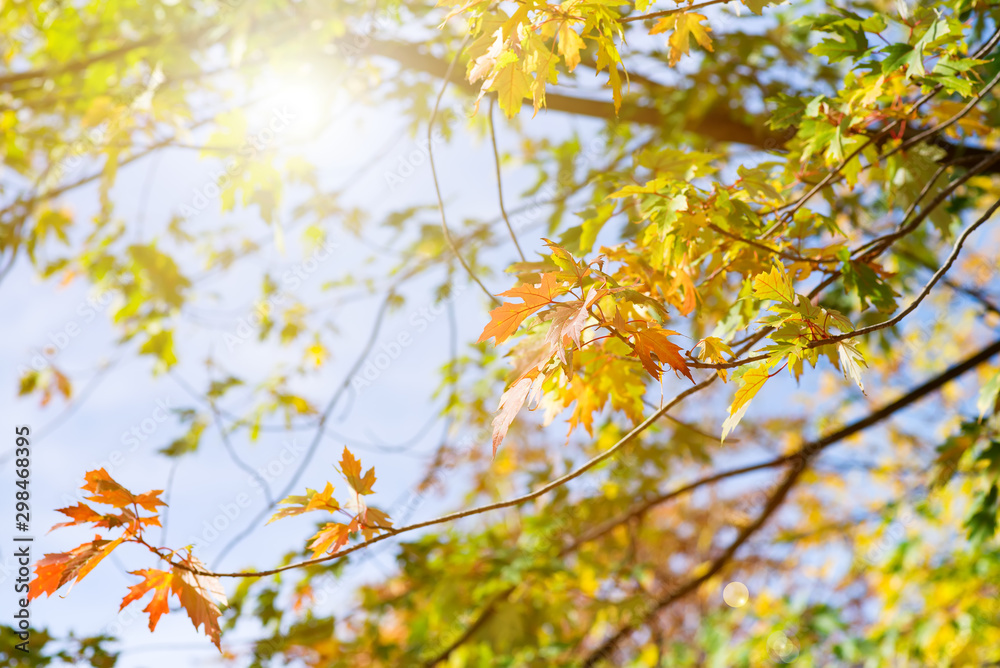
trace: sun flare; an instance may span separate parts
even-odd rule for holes
[[[288,76],[275,73],[268,75],[253,86],[252,93],[257,102],[247,115],[251,126],[265,126],[275,120],[281,121],[280,141],[284,144],[302,143],[316,139],[324,130],[331,116],[332,99],[320,83],[304,74]]]

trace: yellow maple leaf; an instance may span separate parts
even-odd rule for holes
[[[567,21],[560,26],[558,32],[558,51],[564,60],[568,71],[572,72],[581,61],[580,51],[585,48],[585,44],[583,40]]]
[[[791,279],[779,266],[773,266],[770,272],[762,272],[753,278],[753,291],[756,298],[762,300],[784,301],[790,304],[794,302],[795,294]]]
[[[497,100],[501,109],[509,119],[520,111],[524,98],[532,98],[531,86],[532,82],[530,77],[525,73],[521,62],[514,62],[503,67],[492,80],[489,89],[497,92]]]
[[[740,379],[740,386],[735,393],[728,417],[723,424],[722,441],[732,431],[742,418],[746,411],[750,401],[763,386],[770,376],[768,370],[771,364],[767,361],[746,370]]]
[[[701,351],[698,356],[699,360],[714,364],[724,363],[727,361],[723,354],[734,355],[731,347],[719,338],[710,336],[699,341],[695,348],[701,347]],[[728,378],[726,369],[717,369],[717,373],[722,380],[726,382]]]
[[[673,15],[659,19],[649,34],[657,34],[672,30],[674,31],[667,40],[670,47],[669,62],[671,66],[676,64],[682,55],[688,55],[690,51],[690,40],[693,36],[698,44],[709,51],[713,51],[711,36],[707,35],[711,30],[710,26],[701,24],[706,20],[706,16],[696,13],[688,12]]]

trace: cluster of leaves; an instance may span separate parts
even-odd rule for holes
[[[627,408],[628,397],[640,397],[643,380],[631,376],[635,392],[627,390],[629,375],[614,371],[625,356],[634,358],[651,377],[660,381],[663,364],[694,382],[688,363],[699,364],[689,351],[685,359],[681,346],[667,339],[679,332],[662,327],[670,319],[663,302],[675,306],[682,317],[693,312],[696,302],[695,280],[699,273],[713,278],[736,254],[757,254],[757,246],[744,240],[763,229],[763,221],[747,201],[781,201],[765,169],[740,169],[741,181],[728,187],[715,183],[708,193],[691,184],[690,179],[712,173],[713,154],[688,154],[639,157],[658,176],[641,186],[628,186],[606,196],[608,200],[635,198],[635,216],[648,225],[635,242],[608,249],[589,264],[576,260],[564,247],[548,241],[552,254],[542,263],[523,263],[514,267],[524,280],[541,280],[501,293],[502,297],[521,298],[521,303],[506,302],[494,310],[478,341],[493,339],[497,346],[507,340],[524,320],[537,312],[538,324],[514,351],[514,379],[502,397],[493,430],[494,456],[514,417],[533,393],[541,395],[549,418],[576,400],[577,408],[570,420],[570,431],[582,423],[590,433],[594,414],[604,408],[609,396],[593,386],[594,379],[608,377],[614,408]],[[797,380],[806,361],[815,367],[822,354],[864,390],[859,372],[867,364],[856,344],[847,340],[824,343],[836,334],[851,334],[855,327],[840,311],[815,304],[811,296],[796,294],[794,285],[808,278],[815,267],[836,266],[832,258],[845,246],[836,242],[796,257],[789,267],[777,263],[765,272],[747,256],[742,272],[752,288],[749,295],[756,304],[769,303],[774,314],[757,319],[774,343],[761,349],[757,364],[726,360],[734,354],[728,342],[715,335],[697,342],[702,367],[716,367],[723,381],[728,381],[727,366],[737,366],[733,378],[739,385],[721,433],[723,440],[742,418],[752,398],[775,373],[774,366],[786,367]],[[637,259],[660,259],[636,271]],[[829,225],[824,216],[809,214],[820,227]],[[713,228],[725,233],[708,237],[704,230]],[[608,258],[614,258],[614,269],[602,270]],[[572,351],[589,351],[578,356],[575,369]],[[555,301],[565,294],[574,300]],[[572,380],[578,372],[581,377],[575,385]],[[746,224],[733,223],[741,217]]]
[[[58,510],[71,520],[55,525],[53,529],[82,525],[110,531],[120,530],[121,534],[112,540],[96,534],[92,541],[81,544],[68,552],[47,554],[35,565],[35,576],[30,582],[29,600],[45,594],[50,596],[67,584],[80,581],[119,546],[126,543],[138,544],[171,564],[171,570],[141,569],[130,573],[142,577],[142,582],[132,586],[120,604],[120,610],[153,591],[153,596],[143,611],[149,614],[149,630],[154,630],[161,616],[169,611],[169,597],[175,595],[197,629],[201,627],[216,646],[220,647],[219,605],[226,605],[226,595],[217,578],[203,575],[206,566],[189,552],[175,552],[152,546],[146,540],[144,532],[148,527],[160,526],[158,509],[167,505],[160,499],[161,489],[135,495],[111,478],[103,468],[86,473],[86,484],[80,488],[91,494],[86,499],[96,504],[108,506],[109,510],[103,513],[83,502]]]
[[[333,497],[334,487],[329,481],[322,491],[307,489],[306,494],[289,496],[280,503],[289,507],[281,509],[271,517],[268,523],[284,518],[314,511],[345,515],[350,519],[346,522],[325,522],[312,538],[308,546],[314,558],[325,553],[337,552],[348,543],[352,535],[361,534],[366,541],[392,528],[390,517],[382,511],[368,505],[363,498],[374,493],[372,488],[376,480],[374,468],[369,468],[363,476],[361,462],[344,446],[340,464],[340,471],[352,491],[351,497],[342,505]]]
[[[545,262],[520,266],[523,273],[539,277],[538,284],[526,284],[504,292],[501,296],[521,299],[520,303],[507,301],[491,312],[491,319],[480,336],[479,343],[492,338],[497,346],[505,342],[527,318],[535,314],[538,325],[532,329],[529,340],[520,344],[514,363],[515,379],[501,397],[499,411],[493,422],[493,456],[503,440],[513,419],[533,393],[545,393],[549,418],[576,401],[577,407],[570,419],[570,432],[580,423],[592,434],[593,413],[602,409],[610,398],[615,408],[639,408],[633,401],[642,395],[643,379],[633,374],[612,371],[622,353],[639,361],[650,377],[659,380],[665,367],[694,380],[677,344],[668,339],[678,332],[661,327],[666,312],[656,300],[630,286],[620,285],[614,273],[603,272],[604,257],[589,264],[578,262],[562,247],[549,242],[552,253]],[[594,388],[588,379],[604,375],[608,383]],[[617,381],[631,383],[635,390],[631,393]]]
[[[30,582],[29,600],[45,594],[50,596],[65,585],[81,581],[103,560],[123,543],[139,544],[170,565],[170,569],[141,569],[129,572],[143,580],[132,586],[120,604],[120,610],[154,592],[144,611],[149,615],[149,629],[153,631],[162,615],[168,613],[170,596],[176,597],[196,628],[201,627],[214,644],[221,649],[220,607],[228,604],[225,592],[218,578],[209,574],[205,565],[191,553],[191,547],[178,551],[150,545],[143,532],[149,527],[160,527],[158,509],[167,505],[160,498],[162,489],[135,495],[111,478],[104,469],[87,472],[83,490],[90,493],[87,501],[111,507],[103,514],[84,502],[58,510],[71,520],[55,525],[53,529],[83,525],[98,529],[122,531],[114,540],[96,534],[93,540],[64,553],[47,554],[35,566],[35,576]],[[275,513],[270,521],[314,511],[350,516],[349,523],[330,522],[323,524],[308,546],[314,557],[341,549],[353,535],[361,534],[367,540],[392,528],[389,516],[376,508],[368,506],[362,498],[374,493],[372,489],[376,479],[373,467],[362,475],[362,464],[344,447],[339,469],[353,492],[351,499],[342,507],[333,497],[333,487],[329,482],[321,493],[308,489],[306,495],[288,497],[280,503],[289,506]]]
[[[523,165],[538,172],[525,198],[547,196],[548,220],[505,221],[512,236],[547,222],[546,251],[506,267],[517,283],[502,294],[472,351],[443,365],[450,429],[436,452],[421,491],[444,478],[450,467],[466,466],[470,501],[523,489],[548,489],[547,496],[520,497],[481,525],[430,532],[400,544],[397,572],[359,590],[358,608],[335,617],[312,603],[320,577],[338,577],[345,562],[339,558],[371,542],[410,530],[368,503],[375,479],[345,447],[339,463],[348,498],[335,499],[333,485],[286,498],[270,521],[320,511],[335,520],[323,522],[270,580],[250,571],[232,599],[229,624],[252,615],[270,634],[254,647],[254,664],[303,661],[309,665],[592,665],[626,642],[636,665],[760,665],[789,659],[818,664],[980,665],[995,660],[998,519],[997,375],[985,379],[980,417],[955,428],[966,388],[948,386],[932,416],[954,434],[941,449],[929,478],[925,442],[932,429],[892,423],[862,434],[857,460],[816,461],[804,435],[854,418],[867,383],[873,402],[885,380],[912,381],[981,346],[998,311],[978,268],[955,262],[967,234],[956,233],[996,202],[998,8],[990,1],[777,3],[766,0],[707,2],[660,9],[647,0],[379,5],[394,14],[398,34],[384,38],[366,25],[371,3],[287,3],[276,0],[231,12],[215,3],[87,2],[59,14],[42,29],[40,1],[13,3],[0,17],[4,63],[33,69],[0,76],[3,183],[31,183],[0,211],[0,253],[25,254],[41,277],[82,278],[113,297],[108,311],[122,343],[155,360],[154,370],[174,369],[190,358],[179,345],[204,291],[196,278],[232,267],[301,222],[304,256],[338,234],[395,256],[375,277],[324,266],[316,292],[338,300],[371,294],[390,277],[383,311],[400,309],[405,281],[437,271],[446,276],[435,298],[452,297],[461,263],[478,283],[492,274],[482,248],[501,246],[500,226],[477,218],[451,230],[425,217],[435,207],[412,203],[388,213],[371,203],[349,205],[346,189],[328,189],[308,161],[273,150],[256,155],[219,189],[220,214],[255,209],[263,223],[262,237],[195,219],[186,203],[155,241],[133,241],[110,196],[118,171],[154,147],[185,146],[207,102],[230,100],[210,81],[221,52],[234,71],[256,75],[269,64],[330,63],[323,88],[364,92],[362,103],[400,105],[415,128],[433,118],[448,139],[460,130],[454,117],[436,113],[443,78],[462,68],[475,102],[494,99],[509,119],[530,99],[541,110],[598,118],[606,122],[598,142],[566,132],[537,135],[529,124],[510,123]],[[322,433],[330,410],[298,388],[327,364],[337,326],[270,267],[261,278],[258,323],[232,345],[300,346],[295,368],[278,365],[260,382],[220,371],[210,356],[204,406],[175,413],[185,431],[160,452],[171,457],[195,456],[216,421],[224,438],[315,426]],[[218,648],[225,599],[221,584],[188,550],[169,550],[146,542],[162,503],[157,492],[133,496],[101,470],[87,473],[88,503],[62,509],[71,522],[100,530],[93,540],[38,562],[31,598],[80,580],[121,544],[140,544],[168,566],[134,572],[139,577],[122,606],[152,595],[146,609],[152,630],[173,596]],[[790,452],[755,468],[762,473],[796,460],[805,471],[748,490],[716,485],[710,495],[688,493],[733,476],[706,466],[737,451],[748,458]],[[206,119],[213,129],[203,153],[242,154],[252,128],[241,108]],[[71,379],[53,366],[21,375],[21,394],[73,397]],[[96,182],[100,211],[83,235],[84,222],[54,200],[80,185]],[[544,408],[544,426],[566,411],[574,449],[553,447],[521,409]],[[573,476],[582,488],[552,483],[567,479],[568,462],[616,453],[605,477]],[[66,175],[65,151],[103,127],[106,141],[82,144],[98,171]],[[746,608],[722,609],[715,593],[738,576],[754,592]],[[701,399],[681,402],[720,379],[733,396],[723,417]],[[218,406],[238,386],[252,390],[252,405],[237,416]],[[747,418],[752,399],[765,392],[794,394],[812,412],[803,417],[792,399],[761,405]],[[902,321],[935,287],[954,291],[925,301],[946,314]],[[162,26],[157,35],[121,44],[121,26]],[[491,434],[493,462],[483,438],[461,449],[460,430]],[[837,591],[836,605],[802,601],[819,587]],[[586,74],[602,75],[611,93],[586,88]],[[107,83],[134,84],[134,95],[117,97]],[[506,345],[513,371],[503,369],[497,349]],[[682,388],[665,412],[667,390]],[[485,113],[469,122],[485,132]]]
[[[537,0],[519,3],[516,11],[510,15],[490,3],[447,0],[439,4],[453,7],[446,20],[457,14],[467,15],[472,23],[467,77],[470,83],[482,81],[477,102],[488,92],[495,92],[498,104],[509,118],[520,111],[524,99],[532,100],[535,114],[546,105],[546,86],[558,83],[560,62],[570,74],[581,62],[582,52],[593,58],[595,72],[606,71],[616,111],[620,111],[628,78],[617,42],[624,40],[624,30],[628,22],[640,20],[642,16],[623,17],[620,4],[603,0],[570,0],[557,4]],[[712,51],[711,27],[703,24],[707,19],[704,15],[681,8],[667,12],[660,12],[652,16],[670,15],[658,19],[649,34],[668,33],[669,65],[676,65],[682,55],[689,55],[692,38],[705,49]],[[757,15],[775,0],[740,0]],[[653,3],[648,0],[640,0],[633,7],[640,14],[647,11]]]

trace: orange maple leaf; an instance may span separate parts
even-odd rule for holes
[[[132,504],[137,499],[127,489],[112,479],[105,469],[101,468],[93,471],[88,471],[85,475],[86,483],[81,489],[91,492],[92,496],[86,497],[91,501],[108,504],[118,508],[122,508]]]
[[[85,504],[79,503],[75,506],[59,509],[56,511],[65,514],[72,519],[72,521],[60,523],[53,526],[50,531],[58,528],[92,522],[101,522],[104,517]]]
[[[150,512],[156,512],[158,507],[168,505],[158,497],[163,493],[163,490],[154,490],[150,492],[137,495],[134,496],[134,502],[144,509]]]
[[[141,569],[130,573],[142,577],[144,581],[129,587],[129,592],[123,599],[119,609],[123,609],[128,605],[144,596],[149,591],[154,591],[153,598],[143,611],[149,613],[149,631],[154,631],[160,617],[170,611],[168,601],[170,590],[174,577],[174,573],[156,569]]]
[[[376,480],[374,472],[374,468],[370,468],[363,477],[361,474],[362,467],[360,461],[354,457],[345,445],[340,464],[341,471],[351,487],[357,494],[366,495],[372,494],[372,487]]]
[[[637,329],[633,335],[633,354],[639,358],[644,368],[655,378],[659,381],[661,370],[657,362],[668,365],[676,371],[684,375],[694,382],[693,378],[685,361],[678,351],[682,348],[668,340],[668,335],[678,335],[675,331],[656,328]]]
[[[492,337],[495,339],[495,345],[499,345],[513,334],[521,323],[529,316],[539,309],[548,304],[565,291],[565,286],[556,282],[555,273],[541,274],[541,283],[537,285],[523,285],[501,293],[500,296],[523,299],[523,303],[506,302],[491,311],[491,321],[484,329],[478,340],[480,344]]]
[[[29,600],[33,600],[43,594],[50,596],[63,586],[72,580],[80,581],[105,557],[122,542],[124,538],[119,538],[113,541],[105,540],[96,535],[92,542],[79,545],[70,552],[46,554],[35,566],[35,577],[29,585]]]
[[[153,598],[143,611],[149,613],[149,628],[153,632],[161,616],[169,612],[169,597],[171,593],[177,597],[197,630],[200,626],[216,647],[221,649],[221,628],[218,621],[221,614],[219,604],[226,605],[228,601],[217,577],[196,574],[182,568],[174,567],[170,572],[151,568],[131,572],[142,577],[143,581],[130,587],[130,591],[121,602],[120,610],[141,598],[150,591],[154,592]],[[205,570],[204,564],[190,555],[184,561],[186,565],[198,570]]]
[[[335,552],[347,544],[351,533],[358,530],[359,526],[356,518],[351,521],[350,526],[339,523],[327,523],[314,535],[308,545],[308,549],[312,549],[314,558],[326,552]]]
[[[80,581],[99,563],[119,545],[126,541],[135,541],[142,526],[160,526],[158,515],[147,517],[136,516],[136,504],[154,513],[159,506],[167,505],[158,497],[163,492],[158,490],[136,496],[112,479],[103,468],[85,473],[86,483],[81,488],[91,493],[87,500],[111,505],[120,511],[114,514],[101,514],[86,504],[81,503],[57,510],[72,520],[57,524],[52,529],[89,523],[96,527],[109,529],[124,528],[124,534],[115,540],[106,540],[97,534],[91,542],[82,544],[68,552],[47,554],[35,565],[35,577],[29,585],[29,600],[44,594],[51,595],[62,586],[73,580]]]
[[[340,503],[333,497],[334,487],[328,481],[323,491],[319,492],[307,488],[307,495],[291,495],[278,503],[292,506],[282,509],[277,512],[268,520],[268,524],[280,519],[316,510],[322,510],[330,512],[334,512],[340,509]]]
[[[218,578],[212,576],[198,575],[187,570],[174,568],[174,582],[173,589],[196,629],[202,627],[204,632],[220,650],[221,629],[218,621],[221,615],[220,605],[228,605],[228,600]],[[196,558],[190,555],[184,560],[190,567],[203,571],[207,570],[204,564]]]

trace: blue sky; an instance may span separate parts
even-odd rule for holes
[[[209,350],[235,375],[258,380],[284,353],[275,346],[230,345],[253,310],[262,269],[300,270],[295,296],[321,301],[320,285],[360,266],[368,250],[343,234],[336,223],[328,228],[337,246],[328,258],[314,264],[302,250],[297,230],[287,230],[284,256],[270,241],[256,254],[196,285],[196,291],[217,294],[216,301],[201,299],[184,309],[177,346],[182,363],[170,374],[151,375],[151,359],[135,356],[135,342],[119,350],[110,316],[115,306],[108,295],[78,279],[61,288],[56,280],[41,282],[23,259],[7,279],[3,305],[10,322],[0,357],[0,378],[6,379],[5,424],[28,424],[33,432],[31,499],[35,560],[44,553],[63,551],[92,536],[76,528],[45,534],[49,527],[64,518],[53,510],[76,502],[84,471],[101,466],[134,492],[166,488],[172,462],[154,452],[185,431],[167,410],[197,406],[181,383],[205,388],[203,360]],[[440,282],[440,274],[405,287],[406,305],[386,317],[369,359],[396,351],[391,342],[408,342],[368,386],[355,384],[334,411],[330,429],[336,436],[324,439],[293,492],[340,480],[333,468],[347,435],[364,465],[377,467],[376,505],[414,505],[404,512],[414,518],[433,516],[457,499],[430,497],[414,502],[410,490],[423,474],[422,457],[439,443],[442,425],[428,420],[441,403],[430,399],[449,349],[448,311],[435,310],[430,290]],[[274,564],[287,549],[303,545],[312,531],[312,520],[288,520],[255,532],[220,564],[213,558],[266,504],[260,487],[228,457],[213,426],[207,429],[199,451],[177,465],[168,514],[167,544],[176,547],[196,540],[195,555],[225,570]],[[395,110],[354,107],[348,101],[321,137],[300,142],[293,131],[275,141],[279,151],[300,152],[317,165],[320,182],[329,187],[355,178],[349,197],[377,213],[434,202],[424,134],[411,138]],[[163,617],[154,635],[148,632],[141,602],[118,614],[117,603],[137,578],[123,572],[155,565],[140,549],[124,549],[105,562],[63,598],[40,599],[31,605],[34,626],[92,635],[106,630],[121,638],[122,666],[198,665],[218,655],[182,612]],[[124,220],[134,241],[161,239],[171,216],[197,200],[220,163],[184,149],[172,149],[122,168],[112,193],[117,217]],[[463,215],[499,215],[489,137],[466,129],[458,141],[434,144],[449,219],[456,228]],[[334,307],[329,315],[339,330],[331,361],[298,390],[322,405],[345,376],[373,327],[379,296]],[[313,432],[269,433],[252,445],[243,432],[233,438],[234,447],[250,467],[263,470],[276,495],[300,463]],[[16,398],[18,372],[48,344],[65,345],[52,361],[74,380],[74,398],[68,404],[58,397],[43,409],[36,398]],[[327,607],[341,610],[350,603],[353,584],[383,577],[392,566],[391,547],[353,565],[329,592]],[[475,289],[462,289],[453,302],[460,346],[476,338],[485,321],[484,297]],[[216,199],[194,218],[192,228],[230,223],[262,240],[272,234],[253,209],[222,215]],[[97,185],[78,189],[60,200],[81,221],[97,212]],[[542,112],[532,127],[551,133],[596,125]],[[515,209],[530,175],[504,171],[508,208]],[[364,449],[364,441],[402,442],[423,434],[407,453],[388,454]],[[251,398],[251,386],[228,395],[224,407],[238,414]],[[539,233],[527,228],[520,239],[526,251],[540,248]],[[252,118],[262,129],[274,112],[266,101]],[[509,276],[499,275],[485,281],[496,293],[509,287]],[[13,462],[5,460],[0,475],[13,488]],[[10,564],[9,542],[0,543],[0,563]],[[201,267],[182,257],[181,268],[196,276]],[[68,180],[89,173],[87,164],[65,173]],[[512,136],[497,123],[501,150]],[[375,155],[384,156],[359,177],[358,170]],[[365,230],[367,240],[385,244],[391,240]],[[432,208],[421,219],[435,225],[438,217]],[[198,131],[188,142],[207,141],[208,133]],[[445,97],[445,104],[468,104],[468,99]],[[241,632],[224,637],[239,647]],[[3,607],[13,611],[14,601],[7,595]],[[513,257],[511,246],[494,254]]]

